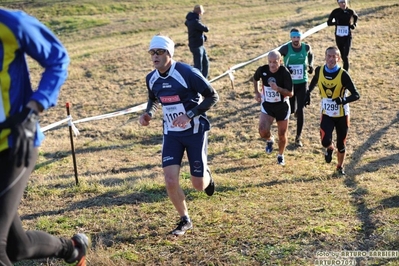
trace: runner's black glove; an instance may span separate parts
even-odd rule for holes
[[[339,97],[335,98],[331,100],[334,101],[336,104],[341,105],[345,105],[346,103],[346,102],[343,98]]]
[[[31,150],[34,145],[34,141],[37,128],[37,124],[39,119],[38,113],[33,110],[29,108],[25,108],[19,113],[17,113],[7,118],[4,122],[0,123],[0,132],[4,129],[10,129],[13,140],[13,144],[10,156],[14,157],[17,156],[17,162],[16,166],[19,167],[24,163],[25,168],[29,165]]]
[[[306,93],[305,97],[304,104],[305,107],[309,105],[310,105],[311,99],[310,101],[311,96],[310,98],[310,93],[309,89]]]

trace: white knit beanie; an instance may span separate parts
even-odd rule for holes
[[[169,38],[165,36],[164,36],[157,35],[153,37],[150,43],[149,50],[154,49],[166,49],[169,53],[171,57],[173,57],[174,51],[174,47],[175,45],[173,41]]]

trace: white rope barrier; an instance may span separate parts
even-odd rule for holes
[[[69,126],[71,127],[73,132],[75,136],[75,137],[79,135],[80,134],[78,130],[72,121],[72,117],[71,115],[67,116],[71,118],[70,119],[68,122],[68,126]]]
[[[235,81],[234,80],[233,72],[238,69],[243,67],[254,62],[267,56],[269,56],[268,55],[270,51],[267,52],[261,55],[246,62],[241,63],[234,66],[222,74],[214,78],[210,81],[211,83],[227,75],[229,75],[231,81]],[[327,27],[327,22],[325,22],[309,30],[302,34],[302,39],[303,39]],[[274,49],[272,50],[277,50],[283,46],[291,42],[292,41],[289,41],[285,43]]]
[[[75,126],[75,124],[80,123],[108,118],[114,117],[131,113],[140,111],[146,109],[147,105],[147,103],[143,103],[143,104],[123,110],[110,113],[82,119],[72,122],[72,118],[73,117],[69,116],[67,118],[57,122],[49,125],[42,128],[40,129],[44,132],[51,129],[56,127],[64,123],[68,122],[68,125],[71,126],[75,136],[79,135],[79,131],[78,130]]]
[[[114,117],[127,114],[137,112],[146,109],[148,103],[143,103],[143,104],[123,110],[110,113],[82,119],[72,122],[72,118],[70,115],[66,118],[62,120],[41,128],[42,131],[44,132],[51,129],[61,125],[62,124],[67,122],[69,126],[71,126],[75,136],[79,135],[79,132],[75,125],[75,124],[80,123]],[[210,80],[210,84],[211,83],[227,75],[228,75],[232,83],[234,83],[234,74],[235,70],[239,69],[254,62],[267,56],[270,51],[267,52],[256,57],[246,62],[240,63],[229,68],[226,72]],[[307,37],[327,27],[327,22],[325,22],[309,30],[302,34],[302,39]],[[281,47],[289,43],[289,41],[272,50],[277,50]]]
[[[147,105],[147,103],[144,103],[137,106],[123,110],[110,113],[97,116],[93,117],[86,118],[75,121],[74,120],[74,124],[81,123],[89,121],[99,120],[118,116],[135,112],[146,109]]]
[[[123,110],[105,114],[92,117],[84,118],[73,122],[72,116],[70,115],[69,106],[70,106],[68,102],[66,106],[68,117],[60,121],[54,123],[41,128],[42,132],[46,131],[61,125],[64,123],[68,123],[70,134],[71,145],[75,174],[76,185],[78,185],[78,177],[73,139],[72,131],[75,137],[79,135],[79,131],[74,124],[114,117],[131,113],[137,112],[143,110],[147,108],[147,103],[145,103]],[[270,51],[246,62],[241,63],[229,68],[226,72],[209,81],[211,83],[227,75],[229,76],[233,88],[234,90],[234,77],[233,73],[238,69],[243,67],[256,61],[267,56]],[[310,35],[328,26],[326,22],[309,30],[302,35],[302,38],[305,38]],[[288,42],[276,48],[272,50],[278,50],[282,46],[290,42]]]
[[[51,129],[56,127],[71,120],[71,119],[68,115],[68,117],[64,119],[49,125],[45,126],[46,127],[41,127],[41,131],[44,132]]]

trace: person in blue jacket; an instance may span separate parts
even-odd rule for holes
[[[193,55],[194,67],[200,70],[200,71],[205,78],[208,78],[209,72],[209,59],[206,50],[203,43],[207,41],[207,36],[203,33],[209,31],[209,28],[202,23],[199,17],[205,13],[204,9],[202,5],[196,5],[193,10],[186,15],[186,19],[185,24],[188,30],[188,42],[190,50]]]
[[[139,121],[141,125],[148,126],[157,106],[161,103],[163,114],[163,132],[162,165],[166,187],[169,198],[180,216],[180,220],[177,227],[170,233],[174,235],[182,235],[188,230],[192,228],[192,224],[188,211],[184,193],[179,183],[179,174],[183,156],[186,151],[190,167],[191,181],[194,188],[200,191],[204,190],[208,196],[212,196],[215,190],[215,185],[210,172],[207,161],[207,142],[210,125],[205,112],[211,108],[220,98],[211,85],[196,68],[181,62],[177,62],[172,59],[174,52],[174,42],[166,36],[156,35],[151,40],[149,50],[154,68],[146,77],[146,83],[148,94],[148,99],[146,111],[140,117]]]
[[[38,125],[40,113],[56,104],[60,89],[67,77],[67,70],[70,60],[65,48],[53,33],[45,26],[35,18],[21,11],[0,8],[0,170],[0,266],[11,266],[15,261],[52,257],[64,258],[67,263],[75,263],[80,266],[85,265],[85,257],[88,246],[88,237],[82,233],[76,234],[70,239],[56,237],[41,231],[24,231],[17,211],[30,175],[34,168],[38,155],[38,147],[45,138]],[[44,69],[36,90],[32,88],[26,55],[37,61]]]

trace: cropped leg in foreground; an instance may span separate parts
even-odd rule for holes
[[[5,150],[0,153],[0,169],[3,169],[0,180],[0,265],[11,266],[12,262],[29,259],[33,259],[53,257],[62,258],[71,263],[77,261],[79,266],[85,265],[85,257],[88,247],[88,240],[86,236],[82,234],[75,235],[73,239],[59,238],[41,231],[24,231],[21,221],[17,211],[19,205],[30,175],[34,167],[38,152],[36,147],[32,152],[31,162],[28,167],[21,166],[16,168],[15,164],[15,160],[10,161],[9,156],[10,150]]]

